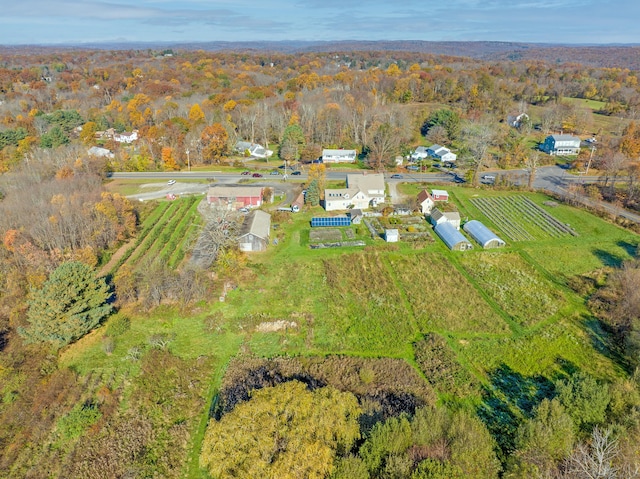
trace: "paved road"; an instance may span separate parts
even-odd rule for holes
[[[193,194],[205,194],[209,184],[220,184],[231,186],[249,183],[253,185],[273,188],[277,194],[285,194],[286,198],[281,204],[288,205],[292,203],[303,182],[307,180],[307,174],[285,177],[266,174],[261,178],[253,178],[246,175],[216,171],[204,172],[190,172],[113,172],[107,176],[116,179],[147,179],[151,182],[145,186],[151,191],[130,196],[130,198],[142,201],[164,197],[168,194],[184,195]],[[591,199],[583,195],[578,195],[568,190],[571,183],[597,183],[603,180],[598,176],[578,176],[570,174],[565,168],[555,165],[538,168],[533,185],[534,189],[550,191],[564,196],[571,195],[573,199],[591,207],[599,208],[640,224],[640,215],[628,211],[608,203]],[[385,175],[385,179],[389,183],[391,192],[397,192],[396,185],[400,182],[444,182],[459,183],[464,181],[455,170],[448,170],[437,173],[416,173],[410,172],[402,174],[402,178],[395,179],[391,178],[391,173]],[[483,172],[497,177],[507,176],[512,183],[524,185],[528,180],[528,174],[526,170],[499,171]],[[345,180],[346,171],[327,171],[326,178],[330,180]],[[208,184],[184,181],[182,180],[208,180]],[[164,182],[172,179],[176,180],[175,184],[169,185]]]

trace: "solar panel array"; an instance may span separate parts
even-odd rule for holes
[[[346,216],[337,216],[335,217],[313,217],[311,220],[311,227],[332,227],[351,226],[351,218]]]

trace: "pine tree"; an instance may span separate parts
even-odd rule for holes
[[[97,326],[112,311],[112,306],[107,302],[111,295],[104,279],[95,277],[94,269],[81,262],[74,261],[62,264],[52,273],[41,289],[33,292],[29,305],[27,316],[30,326],[26,329],[20,329],[19,332],[27,342],[50,342],[57,347],[61,347],[80,338]]]

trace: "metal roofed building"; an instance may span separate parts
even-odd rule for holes
[[[540,149],[550,155],[578,155],[580,151],[580,145],[581,141],[580,138],[570,135],[562,134],[564,135],[551,135],[546,138]]]
[[[356,150],[330,149],[323,149],[322,156],[322,161],[325,163],[354,163],[357,158],[357,154]]]
[[[446,222],[451,224],[456,230],[459,230],[461,224],[461,220],[459,212],[442,212],[440,209],[436,208],[432,210],[430,217],[430,222],[435,226],[442,223]]]
[[[246,218],[241,231],[241,234],[238,239],[240,250],[246,252],[265,251],[269,242],[269,238],[271,223],[271,215],[261,210],[253,210]]]
[[[501,247],[505,246],[505,242],[478,220],[471,220],[463,226],[464,231],[468,233],[471,237],[485,249]]]
[[[452,225],[447,222],[438,224],[433,228],[436,233],[447,246],[450,250],[457,251],[464,251],[472,249],[473,245]]]

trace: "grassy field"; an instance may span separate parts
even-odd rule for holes
[[[506,233],[478,207],[477,198],[521,202],[524,198],[572,229],[577,235],[547,235],[531,230],[532,239],[508,242],[507,248],[489,251],[449,252],[438,239],[433,242],[387,244],[371,237],[365,227],[349,227],[355,239],[363,240],[367,246],[310,250],[310,217],[326,214],[319,208],[278,216],[272,238],[279,240],[265,252],[251,255],[247,268],[230,277],[236,288],[228,292],[224,302],[216,301],[221,291],[213,291],[211,300],[184,312],[163,306],[146,315],[132,310],[120,312],[131,320],[126,331],[113,335],[117,317],[70,347],[64,353],[60,363],[81,375],[100,374],[129,391],[129,383],[142,374],[141,360],[151,353],[154,338],[167,338],[167,351],[184,361],[209,360],[212,368],[201,395],[207,401],[213,399],[229,359],[241,353],[262,357],[339,355],[402,358],[415,367],[439,367],[429,362],[429,347],[447,351],[446,364],[455,364],[455,391],[477,391],[475,384],[497,391],[508,380],[520,389],[506,392],[516,406],[523,397],[535,401],[536,390],[579,368],[603,378],[617,376],[621,370],[603,332],[589,315],[582,299],[565,286],[572,277],[619,264],[636,253],[638,236],[578,209],[563,205],[549,206],[545,195],[450,187],[449,191],[465,217],[482,220],[499,234]],[[193,205],[161,202],[141,228],[151,239],[142,255],[165,255],[165,246],[153,244],[166,233],[166,243],[188,229],[183,214],[195,215]],[[189,463],[185,477],[202,478],[197,459],[209,411],[206,404],[195,422],[190,422]],[[451,401],[448,375],[440,370],[441,378],[431,382]],[[418,192],[421,185],[402,185],[403,192]],[[438,342],[422,343],[425,334],[437,334]],[[512,221],[526,221],[512,210]],[[470,392],[477,403],[482,396]],[[462,387],[471,380],[473,387]]]

